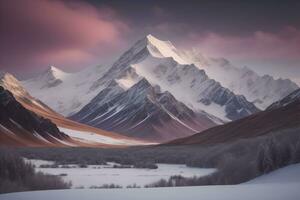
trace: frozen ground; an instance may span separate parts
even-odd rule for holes
[[[300,170],[300,164],[296,164],[278,170],[266,175],[257,178],[247,183],[238,185],[218,186],[176,187],[178,188],[153,188],[131,189],[89,189],[67,190],[42,191],[36,192],[24,192],[0,195],[0,200],[39,200],[37,199],[50,200],[54,199],[57,200],[83,200],[81,199],[90,200],[97,200],[101,199],[108,200],[163,200],[167,199],[174,200],[193,200],[197,199],[206,200],[300,200],[300,178],[299,174]],[[285,180],[282,182],[279,180]]]
[[[299,190],[300,188],[300,163],[296,164],[290,165],[289,166],[279,169],[271,173],[254,179],[244,184],[248,184],[267,183],[276,183],[280,184],[293,183],[297,183],[299,186]],[[299,198],[300,200],[300,195]]]
[[[299,184],[288,184],[284,185],[276,184],[251,184],[247,185],[223,186],[209,186],[189,187],[167,188],[161,188],[149,189],[145,188],[139,189],[87,189],[46,191],[32,192],[25,192],[0,195],[1,200],[54,200],[168,200],[194,200],[198,199],[205,200],[299,200],[300,195]]]
[[[158,169],[148,169],[126,168],[113,168],[114,163],[108,163],[108,165],[89,165],[88,168],[39,168],[40,164],[54,164],[48,161],[34,160],[30,161],[37,167],[37,171],[41,171],[53,175],[68,174],[61,177],[66,181],[72,181],[73,186],[71,187],[76,188],[81,187],[88,188],[91,186],[101,186],[104,184],[109,184],[113,183],[125,187],[129,185],[137,184],[139,186],[143,186],[159,180],[163,178],[167,179],[173,175],[181,175],[185,177],[202,176],[209,174],[215,171],[215,169],[205,169],[188,167],[184,165],[162,164],[157,164]]]

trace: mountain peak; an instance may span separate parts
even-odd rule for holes
[[[48,67],[48,70],[54,71],[59,70],[59,69],[52,65]]]
[[[58,68],[54,66],[49,66],[46,71],[46,72],[57,73],[65,73],[65,72]]]
[[[36,81],[36,80],[40,82],[42,86],[41,88],[45,88],[46,87],[48,88],[56,86],[62,83],[64,79],[65,79],[67,75],[68,77],[68,73],[65,72],[53,66],[49,66],[48,68],[37,77],[32,79],[32,80]]]
[[[145,37],[149,39],[153,37],[156,38],[151,34],[149,34]]]
[[[170,41],[164,41],[157,38],[150,34],[146,36],[146,38],[147,44],[146,44],[149,51],[152,56],[160,58],[165,57],[170,57],[180,64],[188,64],[188,62],[186,61],[180,56],[178,51]]]
[[[56,79],[63,79],[67,74],[67,73],[58,68],[54,66],[49,66],[47,70],[39,76],[42,78],[51,79],[51,80]]]
[[[149,42],[153,42],[151,41],[155,42],[159,42],[172,43],[169,41],[164,41],[159,39],[151,34],[148,34],[146,37]]]
[[[166,45],[170,48],[175,49],[175,48],[171,42],[167,40],[168,41],[161,40],[151,34],[148,34],[146,37],[147,42],[159,48],[161,46],[166,46]]]

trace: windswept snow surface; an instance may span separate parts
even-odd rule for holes
[[[175,187],[171,188],[153,188],[131,189],[93,189],[65,190],[31,192],[25,192],[0,195],[0,200],[38,200],[36,199],[51,200],[53,199],[58,200],[80,200],[84,199],[89,200],[107,199],[112,200],[163,200],[169,199],[174,200],[193,200],[197,199],[210,200],[300,200],[300,181],[299,176],[300,168],[300,164],[291,165],[262,176],[243,184],[238,185],[216,186]]]

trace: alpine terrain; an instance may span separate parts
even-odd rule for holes
[[[246,66],[241,68],[234,66],[231,62],[226,59],[222,58],[211,58],[204,56],[196,50],[190,51],[181,51],[181,55],[187,60],[206,72],[208,76],[220,82],[224,86],[232,91],[237,94],[244,95],[249,101],[254,103],[257,107],[263,110],[268,107],[272,103],[281,99],[286,96],[290,93],[299,88],[297,84],[293,82],[289,79],[281,79],[283,78],[275,79],[269,75],[259,75],[255,72]]]
[[[217,82],[207,76],[204,70],[201,70],[192,64],[188,64],[180,57],[175,48],[170,42],[161,41],[150,35],[149,35],[136,43],[115,62],[109,70],[101,76],[93,85],[91,90],[104,86],[104,88],[92,101],[71,118],[84,123],[101,128],[144,138],[148,138],[160,140],[165,140],[188,135],[208,128],[214,125],[241,118],[258,111],[258,109],[243,96],[235,94]],[[155,103],[155,109],[151,108]]]
[[[118,146],[139,145],[145,144],[145,142],[136,140],[132,138],[128,138],[124,136],[78,123],[68,119],[57,113],[51,109],[41,101],[31,96],[17,79],[9,73],[1,72],[0,83],[1,95],[0,93],[1,115],[0,124],[1,140],[0,144],[4,145],[33,146],[73,146],[106,147]]]
[[[36,97],[44,102],[57,112],[79,122],[109,131],[114,131],[125,135],[148,139],[155,141],[165,141],[194,134],[216,125],[240,119],[255,113],[283,97],[299,87],[290,80],[274,79],[270,76],[260,76],[248,68],[237,68],[224,59],[207,58],[198,54],[179,50],[169,41],[162,41],[149,34],[137,42],[109,67],[99,66],[93,67],[74,73],[67,73],[51,65],[48,70],[36,77],[22,82],[28,91]],[[229,76],[217,76],[217,74],[227,74]],[[229,79],[225,77],[234,77]]]
[[[270,106],[264,111],[257,113],[242,119],[212,128],[188,137],[175,140],[170,142],[171,145],[177,144],[181,145],[192,144],[212,144],[228,142],[233,141],[240,139],[252,138],[264,135],[271,134],[288,130],[297,130],[300,126],[299,122],[300,120],[300,88],[279,101],[274,103]]]

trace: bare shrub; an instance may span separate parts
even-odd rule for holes
[[[215,173],[202,177],[185,178],[180,176],[174,176],[166,180],[161,180],[145,186],[146,187],[162,187],[183,186],[206,185],[216,185],[237,184],[245,182],[263,174],[265,174],[287,165],[300,162],[300,137],[299,130],[287,130],[269,135],[248,140],[241,140],[234,143],[219,146],[219,150],[215,150],[215,147],[209,150],[204,150],[206,156],[205,160],[212,159],[218,169]],[[202,165],[203,160],[192,160],[192,165]]]
[[[16,192],[20,191],[37,190],[65,189],[71,188],[71,183],[67,183],[62,180],[61,177],[49,175],[44,174],[40,172],[36,173],[32,164],[26,162],[19,156],[15,153],[1,148],[0,151],[0,193]]]
[[[122,186],[115,184],[104,184],[100,186],[91,186],[88,188],[93,189],[111,189],[118,188],[122,188]]]
[[[140,186],[135,183],[131,185],[129,185],[125,188],[141,188],[141,186]]]

